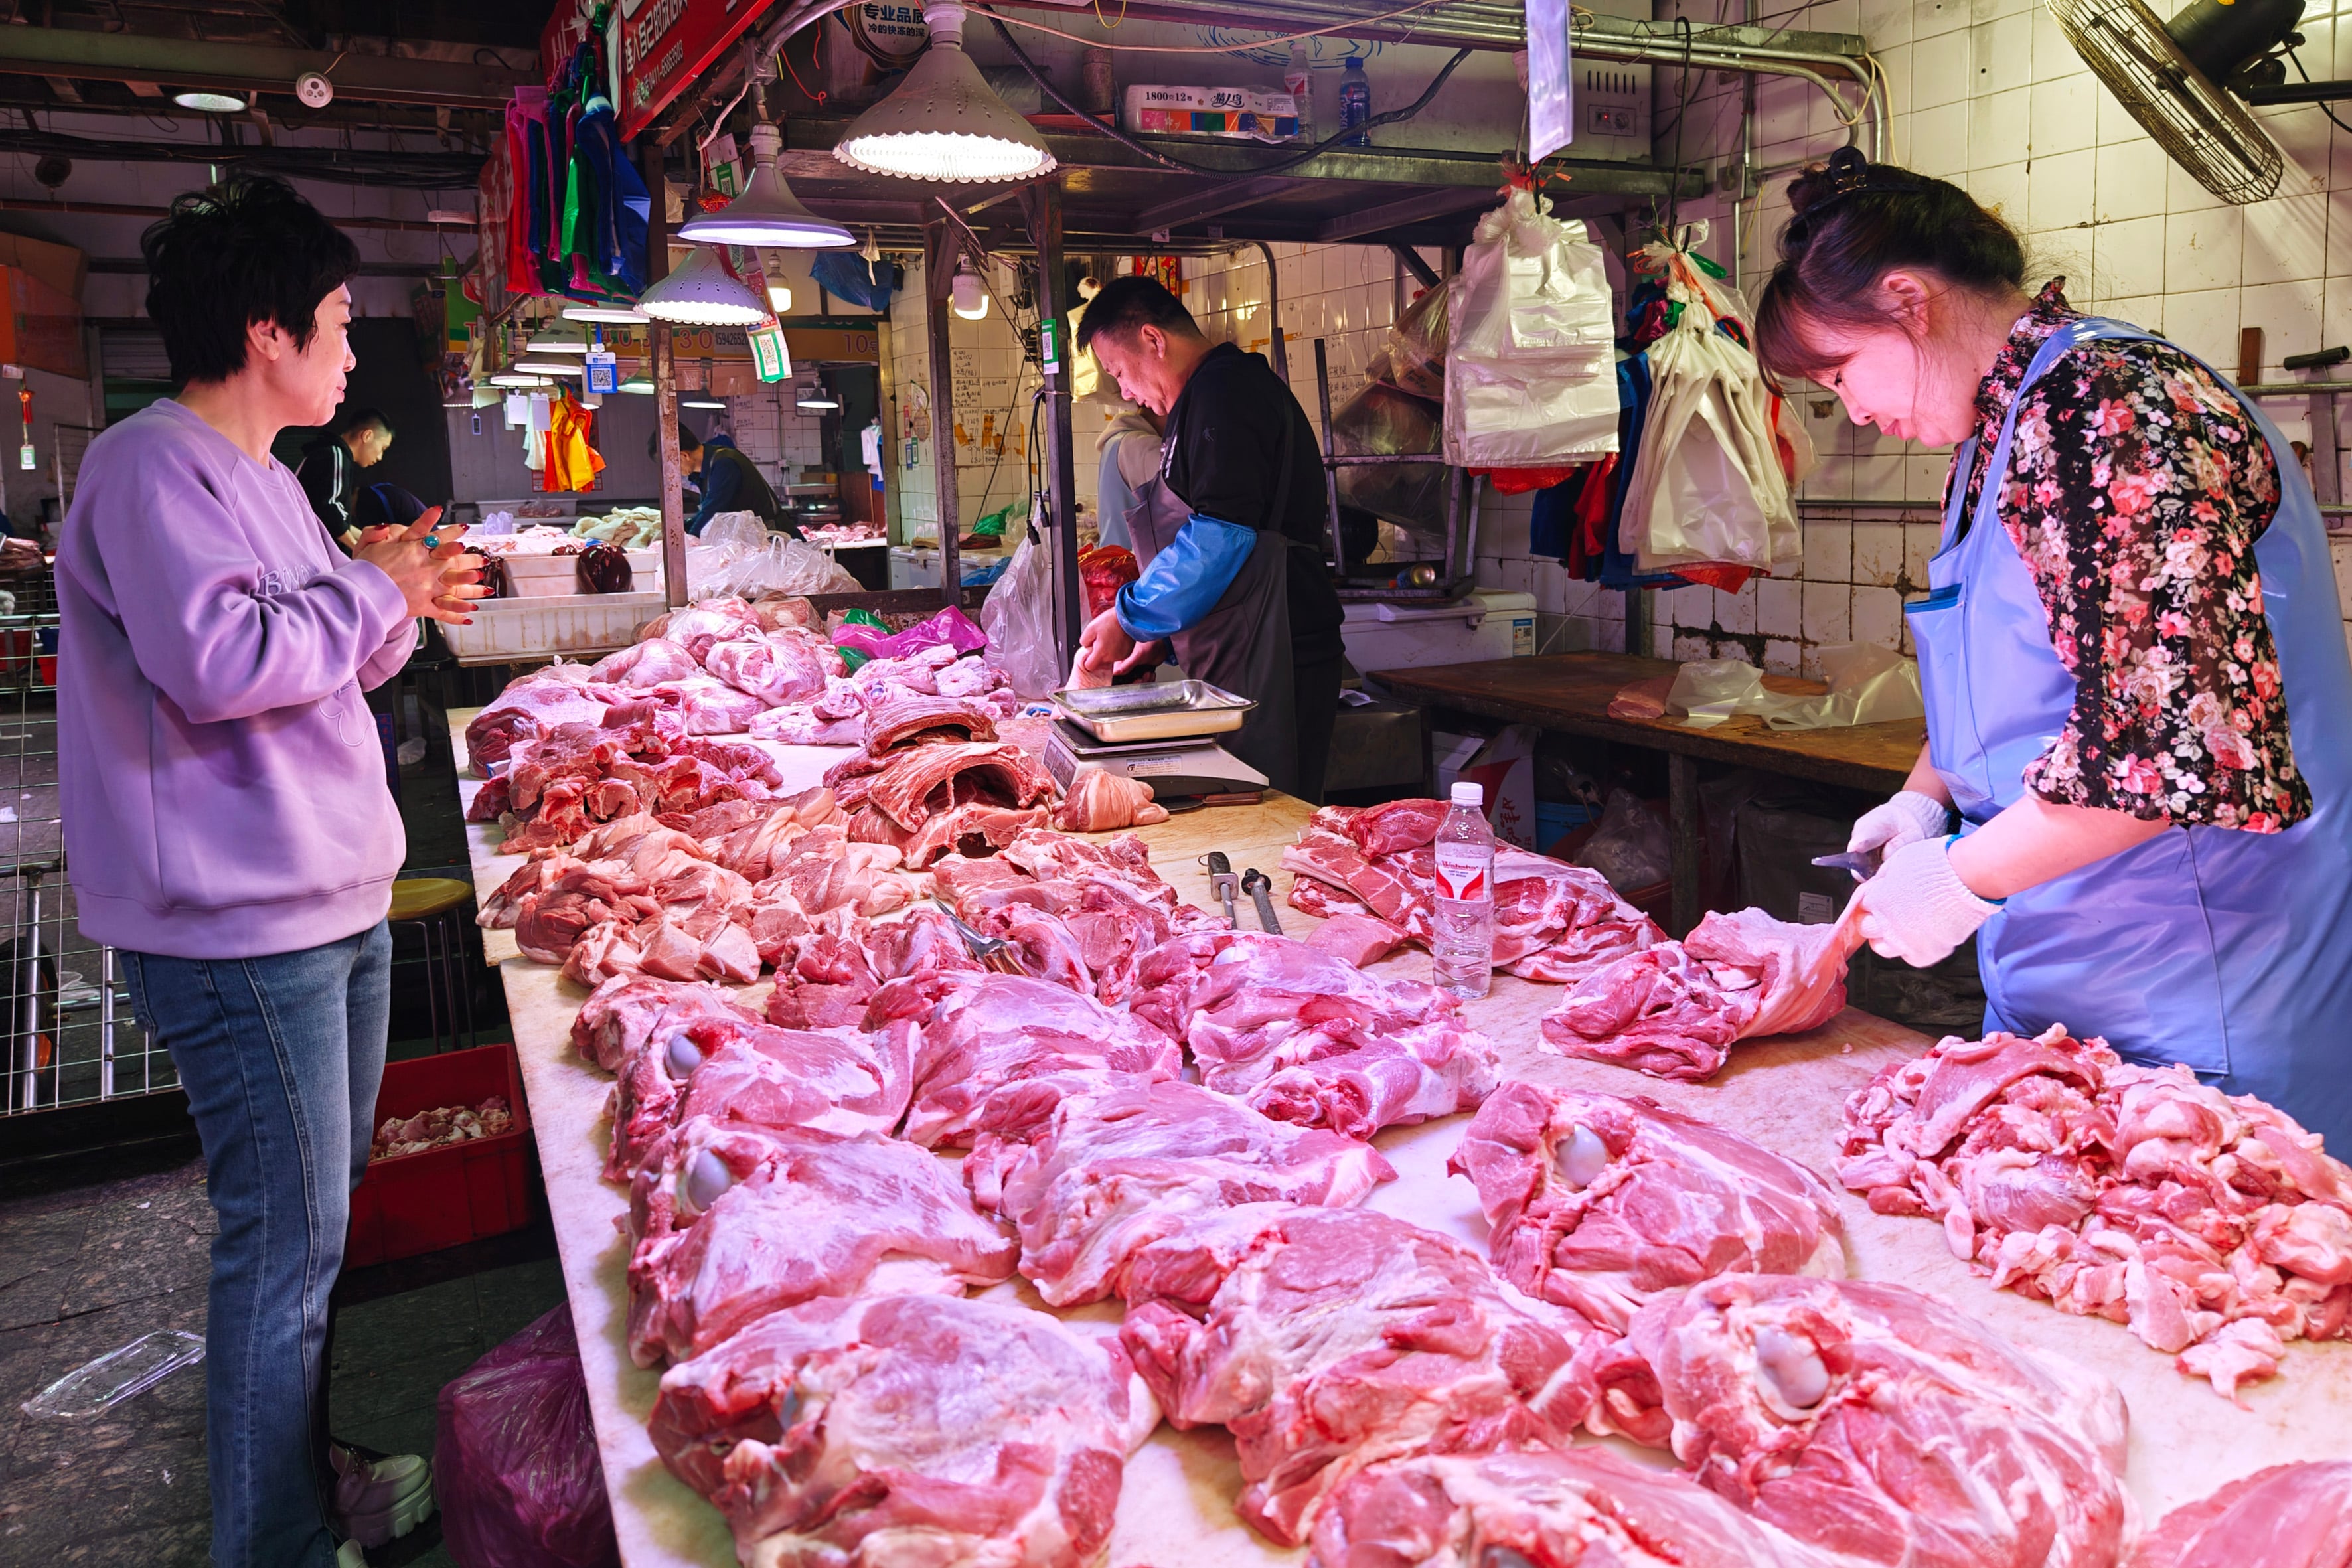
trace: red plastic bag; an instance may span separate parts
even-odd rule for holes
[[[568,1303],[552,1310],[487,1354],[440,1391],[435,1477],[445,1544],[459,1568],[618,1568],[620,1559]]]
[[[1087,616],[1089,620],[1112,607],[1122,586],[1139,578],[1139,569],[1135,554],[1121,546],[1097,546],[1081,553],[1078,559]]]

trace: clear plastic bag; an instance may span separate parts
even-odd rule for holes
[[[1630,792],[1621,788],[1612,791],[1598,828],[1577,857],[1577,864],[1600,871],[1620,893],[1627,893],[1667,880],[1670,875],[1670,842],[1666,826],[1654,812]]]
[[[981,611],[981,626],[988,639],[990,661],[1004,673],[1015,692],[1024,699],[1042,698],[1063,685],[1061,656],[1054,627],[1052,569],[1045,549],[1035,531],[1027,530],[1011,560],[991,589]]]
[[[715,514],[709,521],[698,538],[703,547],[731,550],[740,553],[751,553],[764,548],[772,534],[756,512],[744,510]]]
[[[1553,219],[1549,203],[1515,187],[1503,205],[1483,216],[1460,269],[1448,284],[1451,339],[1444,363],[1444,451],[1454,465],[1479,468],[1538,468],[1593,458],[1619,449],[1619,399],[1613,356],[1614,312],[1604,258],[1580,221]]]
[[[1443,442],[1441,406],[1385,384],[1377,374],[1375,378],[1333,416],[1332,433],[1336,451],[1346,456],[1438,453]],[[1446,529],[1447,479],[1445,468],[1435,463],[1339,468],[1337,481],[1340,501],[1435,542],[1433,552],[1442,552]]]
[[[1391,380],[1404,392],[1434,401],[1444,398],[1447,352],[1450,340],[1447,289],[1442,285],[1430,288],[1410,304],[1389,331],[1386,348]]]
[[[206,1342],[200,1335],[182,1331],[161,1331],[148,1333],[65,1374],[19,1407],[36,1417],[82,1419],[95,1416],[155,1385],[174,1371],[204,1360]]]
[[[1709,727],[1741,712],[1756,716],[1770,729],[1785,731],[1848,726],[1923,717],[1924,704],[1916,663],[1876,644],[1852,643],[1824,647],[1820,653],[1828,692],[1811,696],[1776,694],[1765,689],[1760,670],[1738,659],[1690,661],[1681,666],[1666,698],[1667,708],[1693,727]]]
[[[525,1563],[551,1568],[617,1568],[620,1558],[569,1307],[561,1305],[487,1354],[440,1391],[435,1469],[444,1542],[460,1568],[499,1568]]]
[[[864,585],[825,552],[782,534],[765,535],[762,547],[734,559],[717,575],[718,591],[748,598],[860,592]]]

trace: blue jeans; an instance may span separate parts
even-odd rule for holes
[[[222,1568],[331,1568],[338,1542],[328,1526],[322,1483],[329,1299],[342,1263],[352,1190],[364,1171],[386,1048],[391,938],[383,922],[353,937],[306,950],[241,960],[194,960],[127,952],[121,955],[135,1012],[169,1048],[200,1133],[219,1231],[213,1245],[207,1331],[207,1434],[215,1563]]]

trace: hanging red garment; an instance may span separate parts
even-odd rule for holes
[[[544,491],[576,491],[593,489],[606,462],[593,446],[594,415],[565,390],[557,394],[550,407],[550,427],[546,435],[545,465],[540,476],[540,489]]]

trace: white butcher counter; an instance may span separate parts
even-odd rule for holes
[[[729,1568],[736,1560],[724,1520],[660,1465],[646,1430],[660,1373],[634,1366],[625,1350],[625,1192],[599,1175],[611,1128],[603,1116],[611,1079],[570,1052],[569,1029],[585,994],[550,967],[513,955],[511,932],[484,932],[506,991],[624,1562],[630,1568]],[[2100,1371],[2122,1388],[2132,1417],[2127,1485],[2146,1521],[2269,1464],[2352,1458],[2352,1343],[2290,1343],[2276,1377],[2242,1391],[2242,1406],[2223,1399],[2112,1321],[2074,1318],[2011,1292],[1994,1290],[1950,1255],[1934,1221],[1877,1215],[1852,1193],[1843,1194],[1851,1273],[1934,1293],[2011,1338]],[[1725,1126],[1834,1178],[1843,1099],[1882,1067],[1925,1051],[1930,1039],[1854,1008],[1811,1034],[1739,1044],[1714,1081],[1686,1085],[1543,1052],[1538,1023],[1561,989],[1497,974],[1492,994],[1465,1010],[1497,1046],[1504,1078],[1651,1098]],[[1112,1568],[1205,1568],[1305,1562],[1307,1552],[1272,1547],[1240,1521],[1232,1504],[1242,1487],[1230,1437],[1215,1427],[1180,1434],[1165,1425],[1129,1462],[1108,1560]],[[1151,847],[1153,868],[1190,903],[1214,909],[1199,856],[1222,848],[1236,868],[1267,868],[1284,930],[1302,935],[1320,922],[1286,904],[1291,877],[1275,868],[1311,812],[1305,803],[1278,795],[1260,806],[1202,809],[1137,832]],[[1444,1173],[1467,1114],[1380,1133],[1373,1141],[1399,1172],[1366,1205],[1485,1247],[1485,1227],[1468,1182]],[[499,830],[475,825],[467,829],[477,885],[487,895],[516,865],[494,854]],[[1428,955],[1412,949],[1372,966],[1374,973],[1426,980]],[[806,786],[847,748],[797,748]],[[464,776],[466,710],[448,715],[466,803],[480,784]],[[1047,1310],[1019,1278],[992,1292]],[[1117,1302],[1065,1312],[1073,1319],[1116,1320]],[[1654,1465],[1665,1456],[1612,1443]],[[755,1009],[763,1003],[766,984],[745,990]]]

